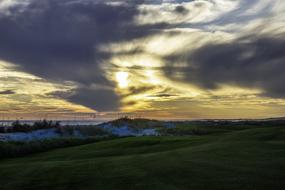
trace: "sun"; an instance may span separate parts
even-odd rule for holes
[[[129,79],[129,74],[126,72],[117,72],[116,75],[116,80],[118,84],[119,87],[122,88],[126,88],[128,86],[129,82],[128,77]]]

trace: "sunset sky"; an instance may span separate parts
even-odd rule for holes
[[[279,0],[78,0],[0,0],[0,119],[20,117],[27,118],[40,118],[46,116],[64,118],[74,114],[83,114],[99,113],[103,116],[114,116],[118,112],[134,113],[147,117],[163,119],[241,118],[264,118],[285,116],[285,0]]]

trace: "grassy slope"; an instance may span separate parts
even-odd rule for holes
[[[195,137],[145,137],[129,138],[113,140],[75,147],[55,150],[48,152],[15,159],[0,160],[0,190],[34,189],[38,190],[42,189],[65,190],[77,189],[84,190],[114,189],[119,190],[153,189],[162,190],[191,189],[195,190],[206,189],[228,189],[234,190],[261,189],[267,190],[274,189],[285,189],[285,128],[276,127],[268,128],[251,129],[224,134]]]

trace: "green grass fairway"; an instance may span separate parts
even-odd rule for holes
[[[268,127],[235,131],[228,133],[200,136],[178,137],[137,137],[112,140],[74,147],[54,150],[52,151],[19,158],[0,160],[0,190],[7,190],[131,190],[203,190],[285,190],[285,128],[277,127]]]

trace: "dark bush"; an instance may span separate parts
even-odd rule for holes
[[[23,125],[20,121],[16,120],[18,121],[13,122],[10,127],[0,127],[0,133],[6,133],[23,132],[30,132],[34,130],[45,129],[56,128],[60,127],[60,122],[56,121],[46,121],[48,120],[37,121],[32,125],[27,124],[23,123]]]

